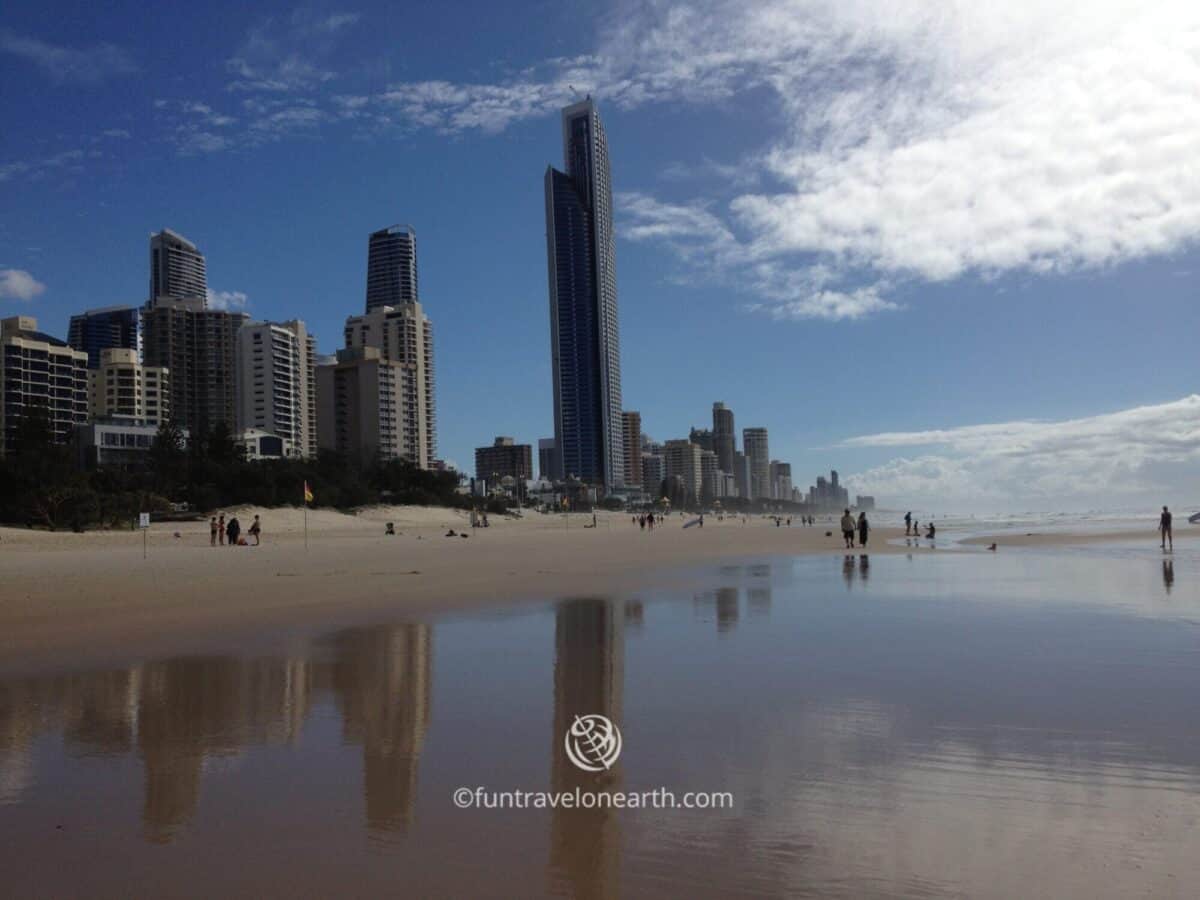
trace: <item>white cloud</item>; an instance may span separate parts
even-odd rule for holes
[[[236,54],[226,61],[226,69],[234,78],[228,89],[239,91],[287,93],[314,88],[337,77],[335,73],[320,62],[331,53],[340,38],[340,32],[359,21],[359,15],[354,13],[333,13],[321,17],[303,7],[284,18],[268,18],[252,28]]]
[[[0,165],[0,183],[22,175],[28,175],[31,180],[44,177],[49,170],[63,170],[76,171],[85,155],[83,151],[78,149],[73,149],[55,154],[49,157],[33,160],[16,161]]]
[[[209,289],[207,293],[207,304],[210,309],[234,311],[243,311],[247,308],[248,298],[246,293],[239,291],[217,291]]]
[[[394,85],[385,97],[410,124],[447,131],[498,131],[521,119],[544,115],[586,90],[607,104],[627,108],[660,101],[718,104],[755,90],[773,95],[776,135],[744,160],[700,164],[716,178],[727,169],[726,191],[686,206],[705,213],[694,229],[737,236],[745,254],[679,240],[679,228],[648,202],[625,212],[625,237],[666,242],[692,267],[707,253],[709,265],[760,291],[759,278],[743,267],[769,262],[779,284],[796,281],[804,290],[791,297],[765,292],[756,307],[778,317],[852,314],[893,306],[882,291],[904,281],[934,281],[1017,272],[1052,273],[1114,264],[1186,248],[1200,233],[1200,183],[1195,166],[1200,143],[1200,4],[1179,1],[1097,0],[1084,10],[1073,0],[930,2],[926,0],[696,0],[687,4],[647,1],[626,5],[591,56],[548,62],[497,85],[422,82]],[[748,168],[771,188],[745,192]],[[821,267],[823,285],[807,290],[813,266]]]
[[[848,448],[909,448],[918,451],[845,478],[852,491],[898,500],[936,502],[942,505],[979,501],[1010,504],[1071,499],[1112,506],[1113,497],[1168,497],[1184,490],[1200,489],[1195,473],[1200,459],[1200,395],[1191,395],[1177,401],[1084,418],[1053,422],[1019,421],[924,431],[872,434],[849,439],[841,445]]]
[[[46,286],[35,278],[32,274],[24,270],[7,268],[0,270],[0,299],[7,299],[21,301],[29,301],[40,295],[46,290]]]
[[[0,51],[22,58],[40,68],[55,81],[87,84],[100,82],[112,76],[129,74],[137,71],[137,66],[127,52],[118,46],[108,43],[102,43],[83,49],[59,46],[31,37],[25,37],[0,29]]]
[[[762,299],[744,305],[748,311],[766,313],[777,320],[816,319],[832,320],[855,319],[899,307],[882,296],[883,281],[845,288],[833,287],[834,275],[828,267],[814,265],[797,269],[762,254],[751,244],[742,241],[721,218],[710,210],[712,203],[670,204],[637,192],[618,193],[615,204],[620,216],[619,231],[625,238],[636,241],[654,240],[666,244],[687,266],[687,274],[678,280],[688,283],[716,280],[739,284]]]

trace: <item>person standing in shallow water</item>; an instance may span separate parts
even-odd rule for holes
[[[217,525],[217,532],[219,544],[223,546],[225,542],[227,526],[226,523],[225,516],[222,512],[219,517]]]
[[[857,524],[860,547],[866,547],[867,545],[870,526],[864,511],[859,514]]]
[[[1161,546],[1164,550],[1169,548],[1173,551],[1172,515],[1166,505],[1163,505],[1160,520],[1159,528],[1161,536]]]

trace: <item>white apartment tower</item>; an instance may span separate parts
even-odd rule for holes
[[[376,460],[387,461],[404,456],[405,430],[403,424],[402,383],[409,377],[401,364],[384,360],[379,349],[372,346],[338,350],[335,363],[317,367],[318,439],[320,447],[340,454],[360,465],[368,465]]]
[[[399,405],[400,455],[423,469],[431,468],[437,456],[437,435],[432,324],[419,303],[415,301],[377,308],[366,314],[348,318],[345,327],[345,346],[349,349],[377,348],[381,360],[399,365],[401,374],[397,388]]]
[[[100,351],[99,367],[89,370],[89,409],[91,420],[127,419],[158,426],[168,419],[170,410],[169,397],[170,387],[169,370],[163,367],[142,365],[139,361],[137,349],[129,348],[110,348]]]
[[[283,439],[286,454],[299,457],[315,457],[317,448],[316,409],[316,350],[314,337],[308,333],[304,321],[294,320],[283,323],[250,322],[237,332],[236,361],[237,429],[239,433],[254,429],[267,432]]]
[[[0,457],[16,449],[22,419],[35,408],[44,409],[53,438],[58,444],[69,441],[77,427],[87,423],[88,393],[87,353],[75,350],[64,342],[38,331],[36,319],[18,315],[0,321]]]

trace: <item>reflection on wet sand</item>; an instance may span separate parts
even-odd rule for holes
[[[1200,591],[1171,560],[1111,568],[1092,560],[944,555],[913,560],[858,554],[721,569],[699,586],[633,600],[574,599],[523,615],[447,623],[439,627],[438,718],[433,724],[433,628],[419,624],[350,629],[289,649],[277,658],[194,655],[91,674],[0,681],[0,869],[31,858],[41,867],[12,893],[64,895],[83,882],[105,896],[134,893],[134,877],[220,895],[223,884],[206,869],[216,857],[254,872],[268,893],[385,893],[389,888],[417,895],[701,896],[1200,896],[1194,829],[1200,818],[1200,736],[1194,726]],[[733,791],[733,811],[452,809],[451,789],[480,782],[499,789]],[[607,715],[626,733],[625,752],[610,771],[591,775],[570,764],[562,740],[577,715]],[[80,872],[60,871],[62,848],[80,860]]]
[[[573,765],[563,751],[564,737],[577,716],[601,714],[620,726],[623,722],[624,660],[624,613],[617,605],[605,599],[579,599],[560,602],[555,611],[554,717],[551,739],[551,790],[559,792],[610,790],[620,784],[621,761],[603,773],[587,773]],[[556,809],[551,813],[550,870],[553,890],[580,898],[601,898],[617,896],[617,874],[620,864],[620,834],[616,811],[609,809]]]
[[[340,632],[330,640],[330,659],[311,648],[302,658],[248,659],[233,657],[183,657],[105,673],[0,682],[0,803],[14,803],[33,787],[27,758],[38,734],[59,731],[74,755],[120,756],[136,750],[142,760],[144,777],[143,820],[145,838],[153,842],[169,842],[195,815],[206,761],[234,756],[250,745],[292,743],[300,733],[318,694],[332,692],[341,710],[345,740],[363,746],[364,793],[368,828],[387,830],[402,828],[410,819],[416,784],[416,767],[429,718],[431,669],[429,625],[405,625]]]
[[[852,554],[845,554],[842,563],[842,576],[848,590],[852,588],[857,578],[865,583],[869,581],[870,571],[869,556],[865,554],[860,554],[856,556]]]

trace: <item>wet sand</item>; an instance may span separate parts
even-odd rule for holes
[[[412,616],[484,609],[577,592],[614,593],[681,576],[681,567],[723,558],[841,552],[841,535],[824,536],[834,525],[777,527],[767,518],[705,520],[704,527],[682,528],[686,519],[675,516],[652,532],[641,532],[626,515],[600,514],[597,528],[590,528],[591,516],[529,516],[518,521],[492,516],[490,528],[471,530],[463,513],[442,509],[403,508],[371,511],[357,518],[326,511],[310,512],[307,550],[299,510],[260,510],[267,530],[263,547],[210,548],[207,524],[153,526],[144,560],[142,535],[136,532],[69,534],[0,529],[0,672],[111,658],[136,647],[147,653],[181,652],[227,639],[232,632],[253,633],[270,626],[309,627],[376,621],[385,616]],[[886,545],[898,529],[874,529],[870,539],[872,553],[893,553],[908,549]],[[384,521],[395,521],[399,535],[384,537]],[[468,539],[443,537],[449,529],[470,533]],[[248,524],[256,510],[237,510],[241,522]]]
[[[1050,548],[1125,543],[1130,544],[1139,543],[1151,548],[1157,547],[1160,539],[1157,531],[1153,526],[1142,529],[1128,529],[1109,531],[1077,532],[1062,532],[998,533],[993,535],[965,538],[960,543],[970,546],[987,546],[995,542],[999,547],[1039,547]],[[1182,539],[1195,538],[1200,532],[1195,526],[1190,526],[1182,535],[1177,528],[1175,536]]]
[[[10,896],[351,896],[612,897],[691,896],[1191,898],[1200,894],[1200,729],[1194,713],[1200,674],[1200,561],[1181,555],[1169,576],[1158,561],[1023,554],[853,552],[690,563],[673,578],[609,596],[580,579],[575,590],[552,600],[403,621],[392,618],[306,634],[273,626],[249,643],[217,642],[207,651],[80,667],[64,660],[59,671],[0,677],[0,867]],[[461,786],[496,790],[729,791],[736,802],[727,810],[456,809],[451,796]],[[623,729],[623,752],[609,772],[581,775],[563,754],[563,734],[576,715],[606,714]]]

